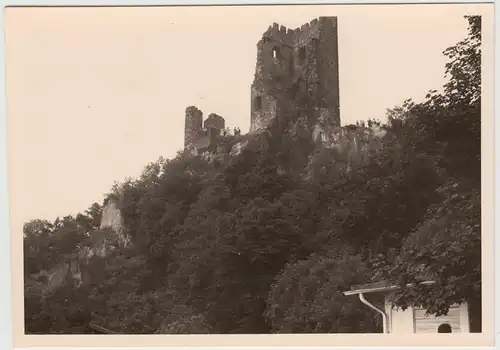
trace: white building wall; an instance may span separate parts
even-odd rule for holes
[[[410,334],[414,333],[414,316],[413,309],[410,307],[405,310],[398,308],[393,308],[391,311],[391,327],[392,333],[403,334]]]
[[[464,333],[470,333],[470,321],[468,309],[468,305],[469,304],[465,303],[461,305],[460,306],[460,318],[461,332]]]
[[[469,333],[469,322],[468,307],[466,303],[459,306],[455,306],[451,308],[449,313],[445,316],[436,317],[432,315],[425,315],[425,310],[417,308],[410,307],[403,311],[401,308],[392,307],[392,304],[387,298],[385,308],[388,320],[388,333],[402,334],[425,333],[437,333],[437,327],[443,323],[449,323],[452,327],[452,333]]]

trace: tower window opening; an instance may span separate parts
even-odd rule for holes
[[[279,48],[275,47],[274,47],[272,51],[272,57],[276,59],[277,57],[278,59],[279,53]]]
[[[299,59],[302,64],[305,61],[306,57],[306,49],[305,47],[301,47],[299,50]]]
[[[260,96],[256,96],[258,97],[255,97],[254,102],[254,106],[255,110],[261,110],[262,106],[262,98]]]

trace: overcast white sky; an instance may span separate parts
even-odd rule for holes
[[[249,127],[250,88],[255,68],[256,43],[269,25],[275,22],[294,28],[319,16],[339,16],[340,103],[342,124],[372,117],[383,119],[385,109],[401,103],[407,98],[421,99],[428,90],[442,87],[445,60],[442,51],[465,37],[467,24],[463,16],[471,12],[469,5],[367,5],[363,6],[198,7],[7,9],[5,19],[6,31],[7,86],[9,135],[9,177],[13,211],[12,224],[18,227],[25,221],[34,218],[49,219],[85,210],[94,201],[100,202],[115,180],[120,181],[129,176],[138,176],[145,165],[161,156],[172,157],[183,145],[184,111],[187,106],[195,105],[207,115],[212,112],[222,115],[230,127],[239,126],[244,133]]]

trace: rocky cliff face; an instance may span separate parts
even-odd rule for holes
[[[71,284],[78,288],[89,283],[91,277],[88,271],[87,267],[93,256],[104,257],[118,247],[128,247],[131,243],[130,237],[124,234],[123,219],[116,200],[110,199],[103,209],[101,222],[99,230],[91,233],[89,245],[80,248],[80,250],[68,258],[47,271],[42,271],[35,276],[33,276],[35,280],[42,281],[45,293],[50,292],[65,284]]]
[[[102,229],[109,228],[115,233],[118,240],[118,244],[125,247],[129,246],[131,243],[130,237],[125,234],[123,228],[124,228],[123,219],[120,209],[118,208],[118,204],[116,200],[110,199],[103,209],[101,222],[100,227]]]
[[[369,127],[352,125],[341,127],[332,127],[328,124],[323,124],[320,119],[314,124],[311,127],[304,118],[299,118],[295,123],[291,123],[286,132],[292,135],[295,140],[303,139],[310,140],[315,146],[316,151],[332,149],[346,161],[347,166],[346,171],[350,171],[355,165],[363,162],[369,156],[370,152],[378,152],[382,150],[383,146],[383,138],[387,135],[387,131],[375,125]],[[315,151],[309,157],[310,162],[314,161]]]

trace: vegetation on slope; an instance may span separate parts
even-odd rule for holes
[[[451,304],[465,300],[480,306],[481,278],[480,125],[481,17],[466,17],[470,24],[468,38],[443,52],[450,58],[445,70],[450,79],[440,94],[433,90],[421,104],[410,101],[390,111],[381,150],[368,150],[367,156],[353,163],[341,151],[321,148],[288,135],[278,137],[264,134],[250,141],[242,153],[225,161],[206,162],[202,157],[181,153],[172,160],[161,159],[147,166],[139,179],[130,179],[114,187],[109,195],[117,198],[124,218],[125,232],[132,238],[133,246],[116,250],[104,258],[94,257],[89,267],[93,282],[86,290],[67,285],[47,295],[32,276],[64,260],[89,243],[98,228],[102,207],[96,203],[84,213],[51,223],[41,219],[25,224],[24,252],[26,333],[69,333],[81,331],[76,327],[90,318],[112,330],[127,333],[202,333],[377,332],[381,329],[378,317],[356,299],[343,296],[342,292],[354,284],[386,279],[402,285],[426,277],[436,280],[436,285],[402,290],[396,301],[403,307],[416,301],[432,312],[445,313]],[[480,331],[480,314],[475,316],[473,330]]]

